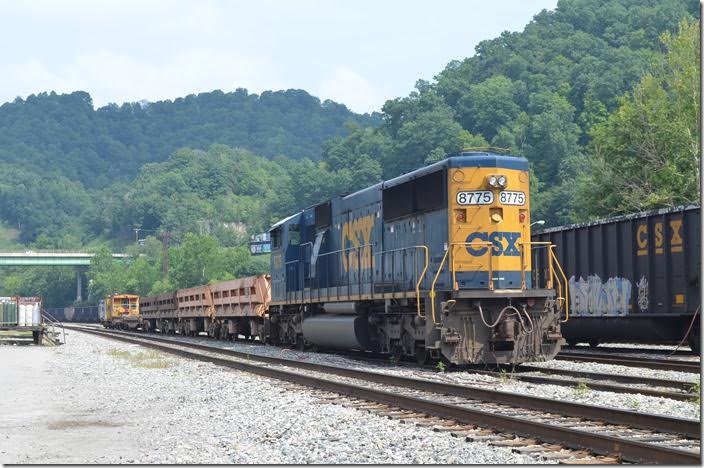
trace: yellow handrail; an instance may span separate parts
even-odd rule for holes
[[[551,242],[543,241],[532,242],[531,240],[526,242],[519,242],[520,249],[521,263],[521,271],[522,289],[526,289],[525,266],[525,250],[524,246],[528,245],[529,249],[534,245],[539,245],[550,246],[553,244]],[[547,280],[546,289],[552,289],[553,285],[552,283],[553,279],[553,267],[549,257],[548,258],[548,266],[549,272]]]
[[[565,274],[554,252],[556,245],[550,245],[551,264],[553,260],[557,266],[560,273],[564,282],[565,288],[564,301],[565,315],[565,319],[560,321],[563,323],[569,321],[569,284]]]
[[[477,245],[492,246],[492,242],[480,241],[475,241],[471,242],[465,242],[451,243],[449,247],[446,251],[435,275],[432,283],[430,292],[431,306],[431,315],[434,324],[438,324],[435,314],[435,304],[434,299],[436,295],[435,290],[435,286],[449,254],[457,245],[469,246],[470,245]],[[489,289],[493,289],[492,259],[492,249],[489,249]],[[453,277],[453,291],[456,287],[455,270],[454,264],[450,266]]]
[[[414,246],[412,247],[423,249],[425,254],[425,262],[423,270],[420,275],[417,283],[416,284],[416,293],[417,313],[418,317],[425,318],[421,314],[420,287],[429,266],[429,252],[428,247],[424,245]]]
[[[431,301],[431,316],[434,324],[438,324],[435,318],[435,304],[434,300],[435,296],[435,285],[449,253],[450,249],[448,248],[445,252],[432,283],[430,293],[429,293]]]

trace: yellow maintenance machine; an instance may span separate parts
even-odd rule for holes
[[[142,320],[140,313],[139,295],[130,294],[115,294],[105,298],[101,303],[99,309],[101,323],[107,328],[124,329],[135,330],[141,326]]]

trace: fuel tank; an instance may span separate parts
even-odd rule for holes
[[[370,337],[370,331],[366,317],[362,316],[324,314],[316,316],[309,317],[304,320],[302,324],[302,330],[304,338],[310,343],[321,347],[345,349],[372,350],[375,348],[371,342]]]

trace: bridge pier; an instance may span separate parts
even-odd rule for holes
[[[81,269],[79,268],[75,268],[76,276],[76,302],[78,302],[82,301],[82,282]]]

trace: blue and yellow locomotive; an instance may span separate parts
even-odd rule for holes
[[[272,249],[271,262],[272,301],[269,308],[270,336],[273,342],[318,347],[367,350],[392,354],[396,358],[415,355],[419,362],[441,358],[453,364],[508,364],[551,359],[559,350],[563,341],[560,331],[561,310],[566,310],[566,283],[547,243],[531,243],[528,164],[527,159],[482,152],[465,152],[346,196],[339,196],[280,221],[271,228]],[[531,266],[536,255],[545,255],[548,270],[546,284],[535,284]]]

